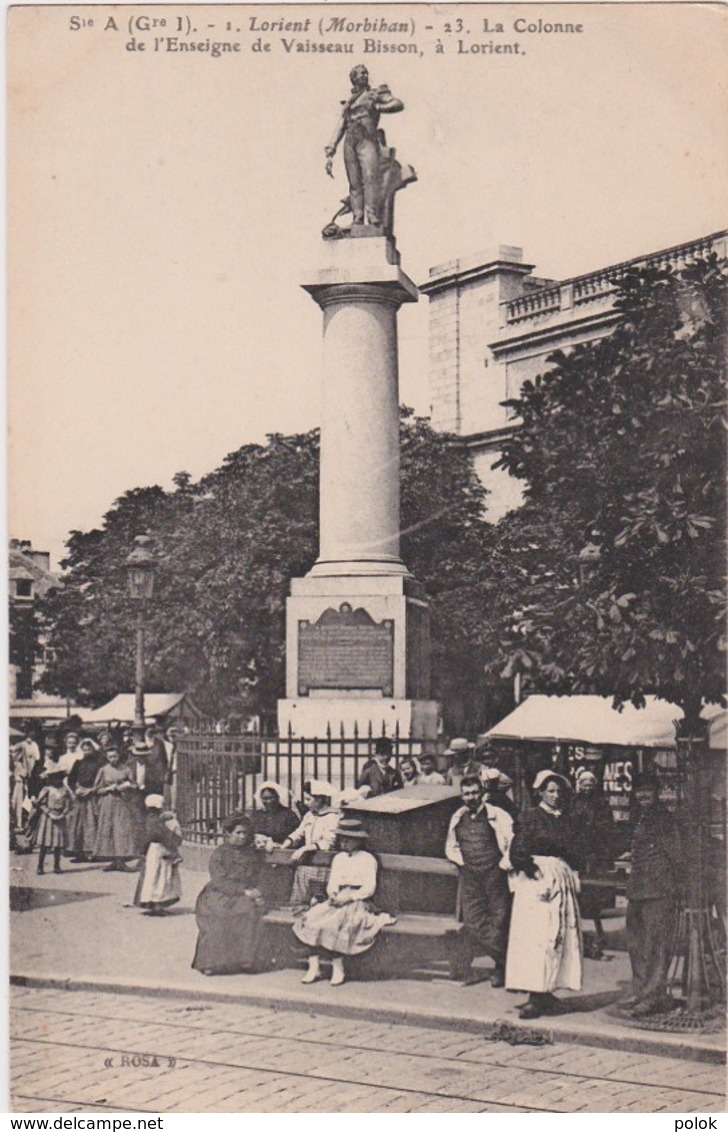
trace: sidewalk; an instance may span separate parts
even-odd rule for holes
[[[610,1004],[629,993],[630,965],[625,952],[608,952],[606,961],[585,960],[584,989],[579,993],[559,992],[559,997],[574,1008],[566,1014],[530,1022],[519,1022],[517,1008],[525,996],[491,988],[487,982],[466,989],[450,981],[443,972],[414,971],[407,977],[347,984],[333,989],[326,981],[303,987],[299,970],[278,970],[259,975],[207,978],[190,968],[196,940],[194,900],[208,878],[205,873],[182,869],[183,898],[167,918],[148,918],[132,906],[137,874],[104,873],[98,865],[64,865],[64,874],[36,876],[37,856],[10,856],[11,910],[11,976],[14,982],[72,989],[101,989],[124,993],[145,992],[186,999],[215,1000],[421,1025],[479,1033],[499,1022],[552,1033],[554,1040],[715,1062],[725,1059],[724,1034],[657,1033],[629,1027],[608,1012]]]

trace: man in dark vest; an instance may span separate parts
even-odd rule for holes
[[[631,856],[631,869],[626,891],[628,902],[626,923],[628,946],[633,974],[633,998],[622,1006],[629,1008],[634,1016],[648,1016],[665,1008],[666,984],[681,888],[683,883],[679,831],[674,816],[659,802],[657,777],[647,774],[633,781],[632,799],[640,809],[633,836]]]
[[[445,849],[446,857],[460,868],[460,888],[464,926],[460,934],[460,960],[453,972],[454,976],[462,979],[465,985],[471,985],[482,980],[471,966],[476,955],[489,954],[496,965],[490,981],[493,987],[503,987],[511,901],[507,873],[510,866],[508,853],[513,831],[512,819],[506,811],[485,802],[483,784],[476,775],[465,775],[460,784],[463,806],[454,814],[450,824]]]

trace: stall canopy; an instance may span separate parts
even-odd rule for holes
[[[37,695],[31,700],[12,700],[8,712],[10,720],[19,720],[60,721],[76,713],[78,709],[71,701],[48,696]]]
[[[483,735],[480,739],[566,743],[656,748],[669,748],[675,746],[675,723],[683,719],[683,710],[674,704],[654,697],[646,697],[646,704],[642,709],[626,703],[620,711],[612,708],[612,698],[589,695],[561,696],[531,695],[504,719]],[[709,722],[709,748],[718,750],[726,748],[726,710],[718,705],[710,705],[703,709],[702,717]]]
[[[201,718],[201,713],[184,693],[147,693],[144,697],[144,711],[146,719],[161,722],[165,720],[180,719]],[[130,693],[120,693],[106,704],[94,710],[79,709],[78,713],[86,725],[104,724],[116,721],[123,723],[132,723],[134,719],[135,697]]]

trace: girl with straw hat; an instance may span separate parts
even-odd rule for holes
[[[311,907],[293,927],[294,935],[310,948],[308,968],[302,982],[311,984],[320,977],[320,958],[330,958],[332,967],[331,986],[341,985],[345,981],[344,956],[362,954],[371,947],[382,927],[396,922],[388,913],[374,913],[370,903],[377,885],[377,860],[366,848],[368,836],[359,820],[343,818],[338,824],[337,837],[340,850],[333,859],[327,887],[327,900]]]

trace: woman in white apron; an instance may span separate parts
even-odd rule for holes
[[[579,880],[577,871],[582,857],[582,840],[579,827],[569,815],[568,805],[571,788],[567,778],[545,769],[536,776],[532,787],[538,796],[538,806],[519,815],[510,849],[510,856],[514,873],[512,884],[514,895],[506,965],[506,985],[509,990],[529,991],[529,1001],[518,1011],[521,1019],[535,1018],[558,1009],[558,1001],[552,993],[558,989],[580,990],[582,983],[582,936],[578,902]]]

